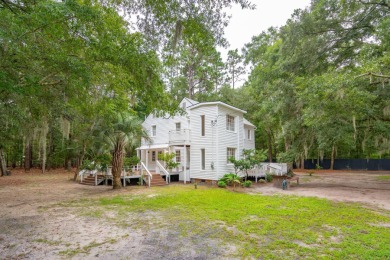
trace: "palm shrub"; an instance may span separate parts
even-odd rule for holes
[[[253,181],[247,180],[243,182],[242,185],[247,188],[251,187],[252,183],[252,182]]]
[[[219,181],[224,181],[227,185],[232,186],[234,191],[237,184],[240,185],[241,183],[241,177],[233,173],[227,173],[229,174],[225,174]]]
[[[117,189],[122,187],[120,177],[122,171],[126,149],[137,146],[141,137],[148,139],[147,133],[143,130],[140,119],[133,115],[126,113],[118,113],[106,121],[100,123],[95,126],[96,135],[107,147],[111,152],[112,157],[111,161],[113,180],[113,189]]]
[[[217,187],[225,188],[227,185],[225,181],[219,180],[217,184],[219,186]]]
[[[268,182],[272,182],[273,178],[273,177],[270,173],[266,173],[265,176],[265,180]]]

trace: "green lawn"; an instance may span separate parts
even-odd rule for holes
[[[208,238],[218,242],[218,246],[227,248],[234,244],[234,252],[232,257],[278,259],[282,258],[349,259],[390,259],[390,223],[389,212],[375,212],[361,207],[357,204],[336,203],[325,199],[310,198],[291,196],[273,196],[251,195],[218,188],[200,187],[194,190],[193,186],[172,185],[168,187],[150,189],[144,194],[136,195],[132,194],[100,199],[95,207],[84,210],[90,216],[101,218],[104,212],[110,212],[111,220],[121,225],[133,225],[137,228],[145,228],[145,217],[154,227],[163,228],[175,228],[178,232],[178,237],[172,239],[185,239]],[[129,218],[133,221],[123,221]],[[91,203],[86,201],[79,204]]]
[[[377,179],[380,180],[386,180],[384,181],[389,180],[390,182],[390,175],[384,175],[382,176],[378,176]]]

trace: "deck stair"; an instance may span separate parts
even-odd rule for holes
[[[155,174],[157,173],[152,172],[152,175],[151,186],[164,186],[166,185],[166,181],[164,180],[160,174]]]
[[[86,185],[95,186],[95,176],[93,175],[89,175],[85,177],[80,184]],[[105,180],[105,179],[104,175],[97,175],[97,185],[98,185]]]

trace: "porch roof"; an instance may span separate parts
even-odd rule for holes
[[[148,145],[144,145],[135,149],[139,150],[143,150],[158,149],[162,149],[167,148],[170,146],[167,144],[152,144]]]

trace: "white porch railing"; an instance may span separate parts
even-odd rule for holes
[[[178,144],[189,143],[190,141],[190,130],[188,129],[181,129],[183,130],[175,131],[177,130],[169,131],[169,140],[170,144]]]
[[[150,188],[151,184],[152,174],[150,172],[147,168],[145,164],[143,162],[139,163],[141,164],[141,176],[142,176],[141,178],[143,179],[143,170],[145,170],[147,172],[148,176],[148,185]]]
[[[267,169],[267,165],[257,165],[253,168],[248,170],[247,172],[249,177],[255,177],[255,182],[257,183],[259,178],[267,176],[266,175]],[[245,176],[245,173],[242,173],[243,176]]]
[[[95,170],[84,170],[86,169],[79,171],[80,181],[81,182],[83,181],[84,177],[84,175],[94,175],[95,177],[95,185],[97,185],[97,172],[99,171]]]
[[[156,161],[156,169],[158,168],[160,170],[165,174],[166,178],[166,183],[168,184],[170,181],[170,175],[169,173],[161,163],[157,160]]]
[[[268,164],[267,167],[267,171],[272,174],[281,175],[283,175],[283,171],[281,166],[274,164]]]

